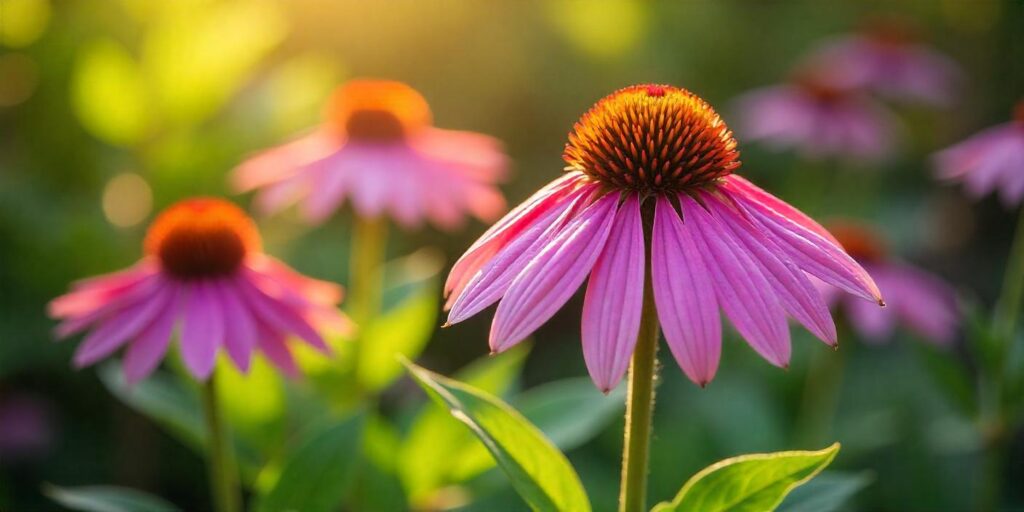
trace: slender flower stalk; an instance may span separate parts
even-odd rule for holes
[[[631,511],[644,509],[658,326],[664,332],[670,351],[686,376],[702,387],[711,382],[717,370],[721,347],[721,311],[757,353],[776,366],[787,367],[791,351],[787,316],[795,319],[831,347],[837,344],[835,327],[825,302],[807,274],[882,306],[880,291],[865,270],[845,253],[830,233],[801,212],[734,173],[740,164],[733,135],[711,106],[687,90],[662,84],[627,87],[599,101],[575,124],[564,153],[566,173],[533,195],[485,232],[455,264],[446,282],[448,325],[458,323],[498,302],[489,341],[492,352],[501,352],[519,343],[553,316],[588,278],[581,323],[583,356],[594,384],[605,393],[616,387],[631,366],[629,400],[620,509]]]
[[[367,325],[379,312],[381,305],[381,292],[383,284],[383,266],[385,257],[388,229],[385,219],[378,217],[373,219],[357,218],[354,224],[354,232],[352,238],[352,249],[350,258],[350,280],[351,296],[348,302],[350,315],[357,325]],[[351,361],[354,382],[358,385],[359,381],[361,341],[353,344]]]
[[[207,452],[208,474],[215,512],[237,512],[241,510],[241,496],[238,486],[236,462],[234,458],[230,435],[223,420],[218,398],[214,375],[201,385],[201,395],[204,415],[207,432]]]

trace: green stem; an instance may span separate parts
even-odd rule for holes
[[[628,393],[625,422],[623,455],[619,507],[620,512],[646,512],[646,499],[649,453],[654,403],[654,388],[656,376],[658,340],[659,328],[652,287],[649,243],[648,248],[641,322],[636,345],[629,370]]]
[[[815,446],[827,440],[827,434],[831,429],[839,403],[847,350],[837,353],[826,350],[817,350],[812,354],[804,385],[804,389],[797,426],[797,438],[801,445]]]
[[[1020,316],[1024,294],[1024,208],[1021,208],[1020,216],[1017,223],[1016,231],[1010,253],[1001,293],[997,305],[996,315],[994,321],[994,331],[998,337],[1004,351],[1008,351],[1013,342]]]
[[[387,223],[382,217],[372,218],[358,217],[354,226],[350,263],[350,294],[348,304],[350,315],[355,324],[364,329],[380,310],[382,298],[382,268],[385,257],[387,238]],[[353,372],[353,378],[358,386],[359,378],[359,353],[363,340],[359,339],[353,344],[351,357]]]
[[[208,474],[215,512],[240,512],[241,495],[237,485],[237,476],[235,472],[235,465],[229,436],[219,408],[214,377],[212,376],[202,386],[202,402],[208,436],[207,452]]]

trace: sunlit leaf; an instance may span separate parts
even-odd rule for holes
[[[455,464],[462,454],[468,451],[476,452],[478,443],[470,432],[452,421],[446,412],[435,407],[425,406],[412,422],[400,451],[402,463],[397,470],[414,504],[429,499],[432,492],[453,480],[452,473]],[[483,391],[501,396],[512,388],[525,360],[528,349],[523,345],[497,356],[482,358],[456,374],[457,379]]]
[[[51,485],[44,485],[42,491],[49,498],[60,505],[69,509],[84,512],[177,512],[181,510],[161,498],[133,489],[109,486],[60,487]]]
[[[262,478],[255,510],[259,512],[277,512],[289,510],[308,512],[332,511],[338,508],[355,478],[357,463],[360,459],[360,448],[365,422],[363,416],[359,415],[341,421],[333,422],[310,430],[287,456],[280,466],[280,472],[273,482],[265,482]]]
[[[24,47],[34,42],[44,33],[51,15],[51,6],[49,0],[3,0],[0,4],[0,44],[12,47]]]
[[[511,480],[513,487],[532,509],[542,511],[590,511],[590,504],[577,475],[565,456],[533,425],[508,405],[492,395],[408,363],[409,372],[417,381],[439,404],[449,408],[453,417],[465,424],[486,447]]]
[[[645,33],[649,18],[649,7],[645,3],[626,0],[606,0],[598,2],[582,2],[571,0],[557,0],[545,4],[548,8],[548,18],[567,40],[582,51],[595,57],[606,58],[621,56],[636,47]]]
[[[811,479],[825,468],[834,458],[839,450],[839,443],[819,451],[794,451],[744,455],[724,460],[706,468],[694,476],[686,483],[672,502],[664,502],[654,508],[652,512],[684,512],[695,511],[708,512],[725,511],[736,512],[745,511],[756,512],[774,510],[793,489]]]
[[[841,510],[854,495],[869,485],[873,478],[869,473],[852,473],[825,471],[794,490],[785,499],[778,509],[782,512],[832,512]]]
[[[385,314],[376,318],[364,328],[360,337],[362,345],[359,351],[359,377],[365,389],[376,390],[385,387],[403,371],[396,355],[403,355],[410,358],[417,358],[436,327],[440,295],[436,286],[424,286],[419,291]]]
[[[593,438],[611,421],[621,416],[624,408],[624,387],[621,386],[607,396],[598,391],[589,378],[577,378],[553,382],[528,390],[511,401],[514,407],[536,426],[563,452],[577,447]],[[454,480],[466,480],[493,466],[494,460],[482,445],[476,443],[457,458],[453,472]]]
[[[72,105],[81,123],[91,134],[108,143],[120,145],[129,145],[139,142],[149,133],[153,125],[153,120],[150,115],[151,105],[144,79],[138,66],[128,50],[112,39],[101,39],[85,45],[80,51],[72,78]]]
[[[285,136],[291,136],[315,124],[319,121],[325,100],[340,81],[343,73],[339,66],[337,57],[318,53],[307,53],[289,59],[275,69],[267,78],[261,92],[266,95],[262,98],[270,118],[270,123],[275,133]]]
[[[231,426],[238,434],[255,443],[268,448],[276,440],[282,426],[285,414],[285,394],[283,378],[262,356],[254,356],[248,374],[243,374],[226,358],[222,358],[218,361],[216,382],[221,404]]]

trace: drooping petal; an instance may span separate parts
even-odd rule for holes
[[[65,303],[59,307],[75,308],[82,307],[84,308],[67,315],[65,320],[56,327],[55,334],[57,338],[66,338],[82,331],[119,311],[149,299],[160,286],[163,280],[157,274],[152,274],[130,285],[102,297],[94,297],[89,299],[90,303],[86,308],[82,302],[72,305]]]
[[[885,282],[885,293],[892,295],[891,306],[909,327],[929,340],[940,345],[948,345],[954,340],[960,321],[955,290],[945,282],[933,275],[904,264],[888,264],[884,272],[891,275]]]
[[[270,362],[288,376],[294,378],[300,376],[300,371],[288,346],[284,336],[280,333],[276,332],[268,326],[260,322],[258,323],[260,334],[258,344],[260,349]]]
[[[723,181],[722,188],[735,190],[746,198],[758,203],[768,209],[773,210],[782,216],[815,233],[836,245],[841,245],[830,232],[807,215],[768,192],[758,187],[748,180],[736,174],[732,174]]]
[[[490,228],[456,261],[445,283],[444,290],[448,300],[445,308],[450,308],[457,296],[479,269],[483,267],[492,256],[529,226],[546,211],[558,204],[563,197],[584,175],[579,172],[571,172],[550,183],[512,210]]]
[[[213,294],[209,283],[188,283],[184,308],[185,316],[181,334],[180,347],[183,361],[190,373],[199,380],[206,380],[211,374],[216,361],[216,355],[223,342],[225,332],[224,315],[220,302]]]
[[[786,311],[820,339],[830,345],[835,345],[837,341],[836,328],[826,304],[821,295],[805,274],[791,262],[777,245],[753,225],[750,220],[731,205],[726,205],[713,195],[704,193],[703,197],[706,205],[713,215],[722,220],[722,224],[731,230],[732,234],[748,251],[772,285],[773,291]]]
[[[232,187],[239,192],[244,192],[272,184],[292,175],[298,167],[323,158],[338,148],[339,144],[338,137],[326,130],[320,130],[274,148],[269,149],[257,154],[244,162],[233,171],[231,178]]]
[[[599,388],[607,393],[617,385],[628,367],[637,339],[643,303],[645,264],[645,245],[639,198],[631,193],[618,210],[605,247],[595,263],[587,286],[582,315],[582,342],[584,358],[591,377]]]
[[[844,301],[846,313],[849,319],[850,325],[860,334],[863,341],[870,343],[878,343],[886,341],[890,336],[895,327],[896,321],[895,308],[891,307],[880,308],[866,301],[852,300]]]
[[[167,284],[161,282],[146,298],[114,313],[108,318],[103,320],[101,324],[86,337],[76,351],[73,360],[75,366],[81,368],[92,364],[108,356],[118,349],[149,324],[158,313],[166,306],[167,294],[162,293]]]
[[[179,294],[177,286],[171,286],[164,292],[170,295],[165,307],[148,326],[144,328],[128,346],[125,352],[123,364],[125,379],[128,385],[133,385],[143,380],[153,372],[165,355],[172,339],[174,328],[180,314]]]
[[[545,212],[524,231],[496,253],[488,262],[467,284],[455,299],[448,316],[447,324],[454,324],[460,322],[486,308],[501,298],[514,280],[566,223],[571,212],[584,195],[584,191],[578,191],[572,195],[566,197],[564,201]]]
[[[718,302],[738,331],[759,354],[771,363],[781,367],[788,366],[790,354],[790,340],[785,314],[773,292],[770,284],[746,249],[732,235],[722,222],[688,196],[681,194],[680,199],[685,222],[694,226],[705,256],[715,264],[708,265],[715,278],[715,290]]]
[[[223,309],[224,319],[224,346],[229,356],[241,372],[246,373],[250,367],[251,357],[257,342],[257,331],[255,321],[249,309],[243,302],[239,296],[241,292],[234,288],[232,279],[223,279],[211,284],[212,290]]]
[[[545,246],[524,270],[512,283],[496,311],[490,335],[490,348],[496,352],[501,352],[521,341],[551,317],[574,294],[592,268],[608,237],[619,198],[617,194],[607,194],[577,214],[550,243]]]
[[[245,272],[235,278],[235,285],[242,293],[242,297],[254,316],[262,320],[269,327],[278,331],[284,335],[293,334],[322,352],[330,354],[330,348],[319,333],[298,313],[291,308],[288,304],[268,295],[253,283],[253,278]]]
[[[798,267],[826,282],[856,295],[875,302],[882,303],[881,293],[869,274],[839,246],[790,218],[781,214],[757,201],[752,200],[742,192],[722,187],[723,192],[746,211],[759,226]]]
[[[692,222],[684,223],[667,198],[659,197],[656,209],[651,245],[652,284],[660,323],[672,354],[688,378],[703,387],[714,378],[719,362],[721,349],[721,322],[712,275],[706,263]]]

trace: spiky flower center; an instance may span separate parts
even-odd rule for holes
[[[196,279],[226,275],[236,272],[248,253],[260,250],[261,241],[255,224],[240,208],[224,200],[211,198],[196,198],[178,202],[161,213],[149,228],[144,244],[146,253],[157,258],[165,272],[181,279]]]
[[[828,229],[839,242],[847,253],[856,260],[863,262],[877,262],[883,260],[887,251],[884,242],[877,233],[861,224],[853,222],[834,222],[829,224]]]
[[[423,97],[415,90],[403,83],[392,81],[363,79],[350,81],[337,89],[330,99],[326,113],[327,121],[340,134],[351,139],[366,142],[395,142],[431,124],[432,118],[429,106]]]
[[[637,85],[620,90],[599,101],[575,123],[563,155],[569,169],[579,170],[608,187],[650,193],[676,192],[707,185],[739,168],[738,152],[732,133],[711,106],[694,94],[684,89],[666,85]]]

